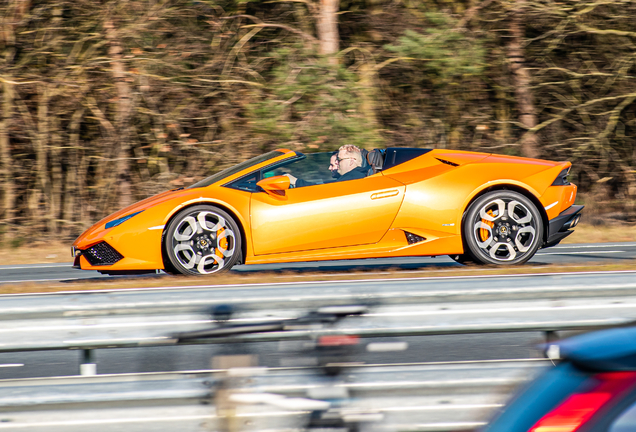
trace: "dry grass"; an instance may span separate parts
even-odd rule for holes
[[[68,244],[57,242],[47,242],[13,248],[0,248],[0,265],[34,264],[37,263],[59,263],[71,261],[70,243]],[[636,242],[636,225],[629,225],[595,226],[588,224],[582,224],[577,226],[574,233],[565,239],[563,243],[593,243],[616,242]]]
[[[596,226],[588,224],[580,224],[574,229],[574,233],[565,239],[562,243],[596,243],[619,242],[632,242],[636,241],[636,225],[604,225]]]
[[[68,262],[72,261],[70,245],[59,242],[48,242],[44,243],[36,243],[31,245],[12,248],[6,247],[0,248],[0,265],[34,264],[37,263],[55,263]]]

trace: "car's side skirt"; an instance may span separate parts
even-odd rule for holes
[[[258,264],[292,262],[336,260],[347,259],[379,258],[413,256],[432,256],[456,254],[463,254],[463,246],[460,234],[437,238],[428,238],[417,243],[409,244],[404,230],[398,229],[392,229],[380,242],[370,245],[361,245],[333,248],[287,253],[273,254],[247,257],[246,264]]]

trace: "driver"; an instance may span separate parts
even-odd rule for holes
[[[338,171],[338,151],[334,151],[332,155],[331,155],[329,168],[328,168],[331,173],[331,175],[334,179],[338,179],[340,177],[340,173]],[[319,183],[314,183],[301,179],[299,179],[294,176],[290,174],[283,174],[288,177],[289,177],[290,181],[290,185],[294,187],[303,187],[317,184]]]
[[[342,145],[339,150],[337,155],[338,165],[338,172],[341,176],[336,181],[344,181],[365,178],[369,169],[362,168],[362,156],[360,148],[354,145]]]

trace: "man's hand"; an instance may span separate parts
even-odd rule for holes
[[[287,176],[290,180],[290,185],[295,186],[296,184],[297,178],[290,174],[284,174],[284,176]]]

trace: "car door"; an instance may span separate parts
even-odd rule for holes
[[[404,196],[405,186],[396,180],[377,174],[367,178],[322,184],[286,190],[283,196],[271,195],[265,192],[252,193],[251,204],[251,225],[254,254],[261,255],[377,243],[389,228],[398,211]]]

